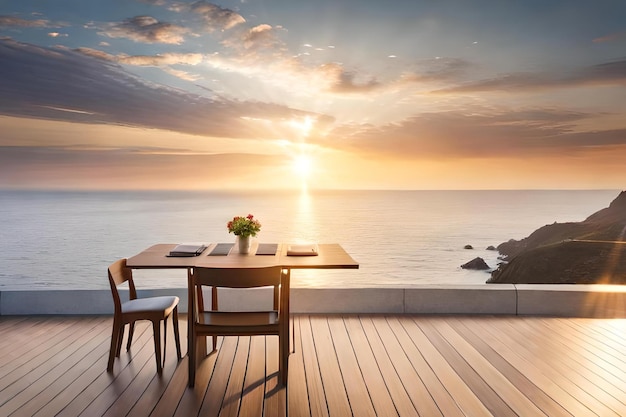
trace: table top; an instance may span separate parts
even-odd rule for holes
[[[205,267],[244,268],[248,267],[277,266],[293,269],[359,269],[359,264],[337,243],[318,244],[318,256],[293,256],[287,255],[288,244],[278,243],[276,255],[256,255],[258,243],[254,241],[249,254],[240,254],[235,245],[228,255],[216,256],[209,255],[217,243],[211,243],[201,255],[189,257],[172,257],[166,256],[177,244],[155,244],[136,255],[127,259],[127,266],[136,269],[182,268]]]

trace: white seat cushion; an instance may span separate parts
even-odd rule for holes
[[[122,304],[122,313],[154,312],[160,311],[169,312],[179,303],[179,298],[176,296],[161,296],[155,297],[140,298],[127,301]]]

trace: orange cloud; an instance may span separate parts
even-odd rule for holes
[[[614,42],[622,39],[626,39],[626,32],[618,32],[610,34],[600,37],[594,38],[591,42],[597,43]]]
[[[136,42],[174,44],[181,44],[184,40],[184,34],[188,33],[190,29],[165,22],[161,22],[150,16],[135,16],[135,17],[127,19],[122,22],[109,25],[109,27],[100,33],[111,38],[125,38],[130,39]]]

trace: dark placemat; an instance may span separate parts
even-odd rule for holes
[[[223,256],[228,255],[229,252],[234,245],[233,243],[218,243],[214,249],[209,253],[209,256]]]
[[[275,255],[277,251],[278,244],[272,243],[259,243],[257,248],[256,255]]]

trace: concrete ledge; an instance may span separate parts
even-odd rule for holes
[[[404,290],[391,288],[293,288],[291,295],[291,312],[301,313],[404,313]]]
[[[419,286],[408,288],[293,288],[291,295],[291,312],[299,313],[428,314],[474,314],[537,315],[575,317],[626,317],[626,286],[580,285],[534,285],[487,284],[462,286],[442,285]],[[113,314],[113,305],[110,290],[49,290],[43,289],[30,291],[8,290],[0,292],[0,315],[54,315]],[[230,309],[243,306],[251,310],[268,307],[258,302],[258,294],[250,290],[236,296],[227,292],[220,293],[220,308]],[[139,297],[163,295],[177,295],[180,299],[179,312],[187,312],[187,290],[183,288],[139,290]],[[210,299],[210,294],[205,294],[205,301]],[[122,290],[122,297],[128,296]]]
[[[591,317],[622,318],[626,317],[626,286],[612,285],[573,285],[517,284],[518,304],[518,315],[542,315],[572,317]]]
[[[428,314],[507,314],[512,315],[516,314],[516,293],[514,284],[500,284],[496,285],[464,286],[429,285],[417,287],[405,290],[405,313]]]
[[[113,302],[110,290],[51,290],[44,289],[38,290],[24,291],[20,290],[0,292],[0,315],[56,315],[113,314]],[[138,290],[138,297],[143,297],[165,295],[176,295],[180,297],[182,306],[187,307],[187,289],[155,289],[153,290]],[[124,299],[128,299],[128,291],[120,290],[120,296]]]

